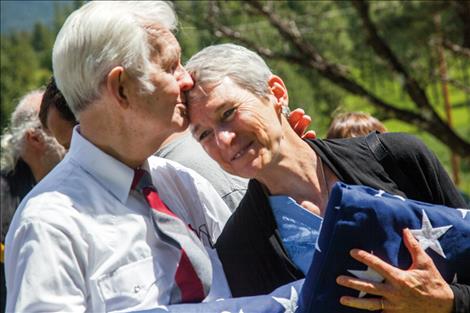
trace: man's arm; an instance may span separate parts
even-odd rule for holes
[[[73,238],[50,225],[39,222],[29,222],[22,225],[7,237],[6,248],[6,260],[5,267],[7,287],[7,301],[6,312],[84,312],[86,308],[86,298],[84,278],[81,271],[85,269],[78,259]]]

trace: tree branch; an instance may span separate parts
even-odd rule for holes
[[[470,49],[468,48],[463,47],[452,42],[448,40],[444,40],[442,43],[444,47],[457,55],[464,56],[462,57],[470,58]]]

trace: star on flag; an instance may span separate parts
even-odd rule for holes
[[[298,307],[297,305],[298,299],[298,295],[296,289],[293,287],[291,287],[291,294],[290,298],[291,299],[274,297],[272,298],[283,306],[285,310],[284,313],[295,313]]]
[[[446,233],[449,229],[453,227],[452,225],[443,226],[441,227],[437,227],[433,228],[429,219],[425,211],[423,209],[422,221],[422,225],[421,229],[410,230],[414,236],[419,242],[424,251],[429,247],[444,258],[446,258],[445,254],[440,243],[438,239]]]

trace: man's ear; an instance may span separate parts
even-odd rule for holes
[[[273,75],[269,78],[268,82],[268,86],[269,86],[272,93],[276,99],[276,108],[281,109],[283,105],[284,106],[288,106],[288,94],[287,89],[283,81],[279,76]]]
[[[125,78],[126,80],[124,68],[120,66],[116,66],[110,71],[107,76],[106,87],[109,93],[121,106],[126,107],[129,105],[128,101],[127,92],[127,88]]]

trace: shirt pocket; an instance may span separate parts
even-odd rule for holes
[[[158,291],[157,281],[158,279],[155,270],[153,257],[149,257],[133,263],[127,264],[109,273],[103,274],[98,280],[98,286],[106,308],[106,312],[111,312],[126,311],[134,309],[138,309],[138,306],[143,303],[145,298],[151,293],[155,295],[155,303],[157,303]]]

